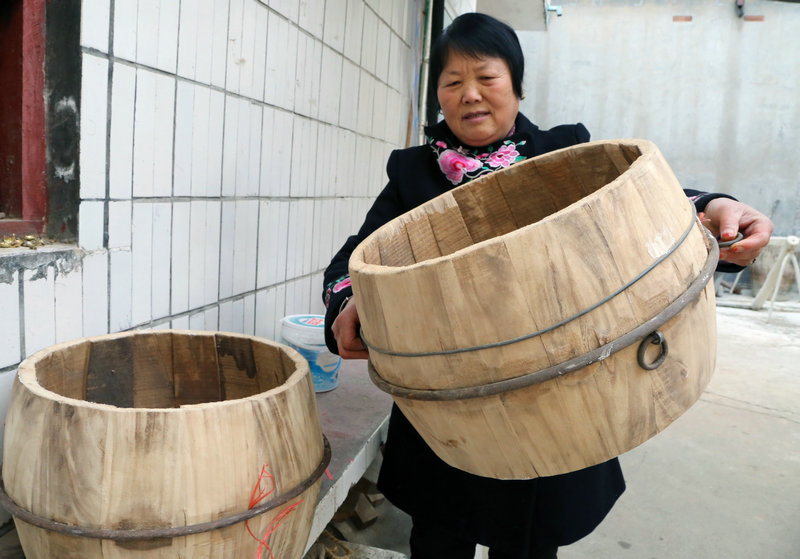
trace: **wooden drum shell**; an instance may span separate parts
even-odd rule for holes
[[[246,529],[262,539],[274,522],[278,528],[266,540],[276,557],[301,558],[308,537],[319,491],[319,479],[310,479],[326,456],[310,371],[305,360],[291,348],[255,337],[215,332],[159,331],[112,334],[65,343],[40,351],[23,362],[13,388],[5,429],[3,476],[6,494],[17,506],[41,519],[72,526],[78,535],[47,530],[15,517],[22,547],[28,559],[61,558],[227,558],[256,557],[260,544]],[[253,518],[218,529],[173,537],[125,540],[128,534],[143,530],[171,529],[218,521],[251,509],[254,491],[279,495],[298,490],[296,497]],[[122,535],[104,538],[81,536],[81,530],[105,530]],[[274,481],[260,475],[264,467]]]
[[[655,144],[640,139],[587,143],[539,156],[455,188],[384,225],[357,247],[350,259],[350,269],[363,335],[370,346],[370,364],[386,383],[410,390],[424,391],[483,386],[556,366],[604,346],[652,319],[682,295],[703,270],[715,246],[695,218],[693,207]],[[653,372],[638,366],[635,344],[581,370],[523,389],[482,398],[430,401],[394,394],[394,399],[433,450],[449,464],[478,475],[499,478],[527,478],[565,473],[605,461],[635,447],[667,426],[695,402],[713,374],[716,338],[714,292],[709,283],[698,297],[661,329],[669,341],[669,357]],[[552,330],[512,343],[506,342],[562,324]],[[637,280],[638,276],[661,257],[662,261]],[[607,297],[596,309],[579,315]]]

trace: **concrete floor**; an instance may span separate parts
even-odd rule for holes
[[[768,322],[768,312],[718,306],[718,365],[711,383],[699,401],[665,431],[620,458],[629,488],[606,519],[590,536],[559,551],[560,559],[800,559],[800,346],[800,305],[781,305],[786,311],[773,313]],[[344,523],[339,526],[349,540],[408,554],[407,538],[410,522],[406,515],[385,503],[379,510],[381,516],[371,528],[359,531]],[[723,296],[719,303],[744,304]],[[374,478],[377,469],[372,467],[366,476]]]

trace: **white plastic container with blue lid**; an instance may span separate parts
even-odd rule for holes
[[[324,316],[318,315],[297,314],[284,317],[281,321],[281,337],[285,343],[295,349],[308,361],[314,385],[316,392],[326,392],[338,387],[338,376],[342,358],[328,351],[325,343],[324,332]]]

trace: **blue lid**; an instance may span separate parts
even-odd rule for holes
[[[298,315],[293,315],[287,316],[282,319],[283,323],[293,326],[297,326],[301,328],[307,328],[324,330],[324,315],[304,315],[300,314]]]

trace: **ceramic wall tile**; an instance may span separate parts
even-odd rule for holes
[[[375,99],[375,95],[378,83],[372,75],[362,70],[360,73],[358,104],[357,124],[356,131],[362,134],[371,135],[372,126],[373,110]]]
[[[264,101],[269,104],[292,111],[294,108],[296,92],[296,76],[300,74],[297,57],[298,47],[298,29],[280,17],[269,17],[267,37],[267,53],[265,73]]]
[[[131,245],[132,215],[132,205],[131,201],[113,201],[108,203],[108,248],[129,248]]]
[[[55,344],[83,337],[82,277],[82,268],[76,268],[69,271],[59,271],[54,277],[55,297]]]
[[[242,299],[243,311],[243,324],[241,332],[247,335],[255,335],[255,313],[256,299],[255,294],[249,294]]]
[[[173,204],[172,213],[171,258],[171,304],[170,311],[173,315],[185,312],[189,309],[189,277],[190,273],[189,264],[190,242],[190,203],[186,201],[177,201]]]
[[[339,126],[352,130],[356,129],[358,121],[359,93],[359,85],[360,71],[358,67],[349,60],[344,59],[342,65],[340,103],[338,114],[339,118],[338,122]]]
[[[19,272],[13,271],[9,282],[0,282],[0,306],[3,310],[3,319],[0,323],[0,369],[18,364],[21,360],[20,308],[20,295]]]
[[[257,287],[262,288],[274,285],[285,280],[286,276],[287,256],[287,237],[292,234],[289,228],[289,201],[260,201],[258,244],[257,273]]]
[[[94,252],[85,255],[82,262],[82,292],[83,324],[83,336],[94,336],[109,333],[109,324],[108,309],[109,293],[108,286],[109,278],[108,274],[109,256],[107,252]]]
[[[221,211],[222,203],[218,200],[210,200],[206,203],[205,214],[206,221],[205,240],[205,266],[204,275],[205,279],[204,292],[204,300],[206,304],[211,304],[219,299],[220,272],[221,234],[221,224],[222,220]]]
[[[347,0],[347,7],[345,27],[344,55],[355,63],[360,63],[361,57],[363,31],[364,7],[363,0]]]
[[[299,11],[299,3],[295,0],[269,0],[269,6],[293,22],[297,22]]]
[[[220,299],[225,299],[234,296],[233,280],[235,272],[233,264],[236,227],[236,205],[235,201],[229,200],[224,200],[221,205],[220,257],[219,258],[220,267],[219,294]]]
[[[370,8],[364,8],[363,34],[360,64],[364,69],[375,75],[375,70],[377,54],[376,52],[379,29],[381,25],[376,14]]]
[[[316,156],[318,146],[317,141],[318,122],[295,115],[292,141],[291,168],[291,177],[290,194],[294,197],[306,197],[313,191],[313,182],[315,178],[315,166],[310,163]]]
[[[134,122],[136,91],[136,71],[134,67],[128,64],[114,63],[111,102],[111,120],[109,146],[109,196],[113,199],[129,199],[132,195],[133,157]]]
[[[263,112],[260,182],[260,196],[287,196],[290,192],[292,160],[293,133],[295,116],[291,113],[265,106]]]
[[[169,240],[172,234],[172,203],[168,202],[152,203],[152,258],[151,262],[152,272],[151,276],[152,292],[152,319],[159,319],[167,317],[170,313],[171,248]]]
[[[235,203],[235,222],[234,243],[229,247],[225,247],[233,252],[233,268],[235,272],[233,278],[233,294],[242,294],[254,290],[256,286],[256,263],[258,234],[258,212],[259,208],[257,200],[240,200]]]
[[[137,21],[136,59],[139,63],[171,73],[176,72],[178,42],[179,10],[179,2],[162,2],[158,0],[138,0]]]
[[[195,126],[193,116],[196,90],[202,89],[191,83],[179,80],[176,89],[173,171],[173,195],[178,196],[187,196],[191,193],[192,179],[192,162],[193,146],[195,139],[201,144],[207,131]]]
[[[82,58],[81,105],[79,110],[73,98],[62,98],[54,101],[52,108],[56,115],[63,115],[63,119],[76,118],[75,113],[80,113],[80,194],[82,198],[104,198],[106,193],[106,154],[108,91],[108,60],[88,54],[84,54]],[[55,174],[68,182],[77,178],[76,160],[55,166]]]
[[[132,326],[131,308],[132,304],[131,290],[133,285],[131,276],[132,268],[131,253],[129,249],[110,250],[109,272],[110,276],[109,281],[110,290],[109,295],[109,326],[112,333],[128,329]]]
[[[95,250],[102,249],[104,244],[105,220],[105,203],[101,201],[81,201],[79,209],[79,245],[86,250]]]
[[[131,319],[133,325],[142,325],[150,322],[152,318],[152,267],[153,245],[153,208],[151,203],[135,203],[133,207],[133,229],[131,247],[132,298]]]
[[[108,52],[109,36],[110,0],[82,0],[81,7],[81,45],[85,47],[96,49],[102,52]]]
[[[378,30],[376,42],[375,59],[375,73],[379,80],[386,82],[388,81],[389,63],[389,57],[392,33],[390,29],[383,21],[378,24]]]
[[[308,32],[320,40],[323,36],[325,10],[318,0],[299,0],[299,8],[298,23],[300,27]]]
[[[341,53],[344,49],[346,22],[347,0],[327,0],[325,4],[324,22],[323,41],[335,50]]]
[[[297,65],[295,79],[295,96],[294,111],[310,118],[317,118],[319,109],[319,96],[322,47],[322,42],[302,32],[298,34]]]
[[[188,315],[181,315],[183,316],[178,316],[172,319],[170,323],[170,328],[176,330],[186,330],[190,328],[190,323]]]
[[[115,2],[113,14],[114,19],[113,36],[114,54],[115,58],[127,60],[132,62],[136,62],[137,42],[137,22],[138,0],[129,0],[122,2]]]
[[[339,120],[340,96],[342,88],[342,72],[343,58],[339,53],[324,45],[322,52],[322,60],[319,101],[320,102],[319,113],[319,119],[325,122],[336,124]]]
[[[140,69],[137,72],[137,86],[134,125],[133,176],[133,196],[167,196],[171,194],[173,130],[174,124],[175,78],[146,70]]]

